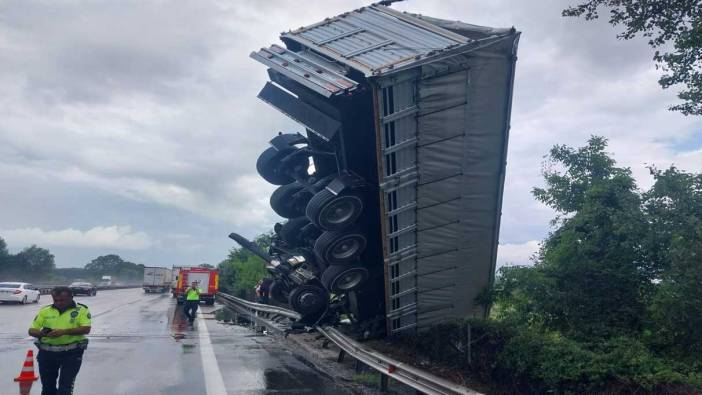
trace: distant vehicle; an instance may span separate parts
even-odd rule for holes
[[[30,302],[34,303],[38,303],[40,299],[40,291],[33,285],[28,283],[16,282],[2,282],[0,285],[0,302],[13,302],[21,304],[26,304]]]
[[[179,266],[173,266],[172,269],[172,274],[171,289],[172,297],[175,298],[177,297],[177,293],[176,293],[179,275],[179,271],[183,268]]]
[[[161,293],[168,292],[171,287],[172,275],[171,269],[160,267],[144,267],[144,273],[143,288],[146,293],[156,292]]]
[[[185,297],[185,291],[190,285],[194,281],[198,282],[199,286],[203,291],[200,296],[200,301],[204,301],[208,305],[213,305],[215,301],[215,296],[218,291],[219,279],[218,269],[214,269],[199,267],[182,267],[179,271],[176,285],[175,294],[178,304],[183,304]]]
[[[95,296],[97,293],[97,287],[90,283],[84,282],[74,282],[69,285],[69,287],[72,291],[74,295],[80,295]]]
[[[112,277],[113,276],[109,276],[105,275],[106,276],[102,276],[101,280],[98,285],[101,287],[111,286],[115,284],[114,283]]]

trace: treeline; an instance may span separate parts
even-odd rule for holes
[[[493,302],[490,320],[472,320],[443,325],[423,337],[406,337],[404,342],[435,358],[456,364],[496,385],[505,393],[697,393],[702,390],[702,174],[691,174],[672,167],[665,170],[649,168],[655,184],[647,191],[639,191],[629,168],[619,167],[606,151],[607,141],[593,136],[583,148],[556,146],[551,149],[544,171],[545,187],[532,190],[536,199],[554,209],[558,215],[553,221],[554,229],[543,242],[532,266],[503,267],[485,302]],[[472,337],[472,360],[468,362],[455,345],[464,344],[469,323]]]
[[[254,294],[254,287],[258,281],[268,275],[268,273],[265,268],[265,263],[262,259],[243,248],[232,248],[229,253],[226,259],[219,263],[218,267],[220,274],[220,288],[224,291],[243,298],[252,299]],[[255,238],[254,242],[265,251],[270,246],[273,234],[263,234]]]
[[[9,253],[5,240],[0,237],[0,281],[52,282],[63,283],[79,280],[98,282],[104,274],[113,276],[123,283],[132,283],[142,281],[143,277],[144,265],[125,261],[119,255],[111,254],[97,257],[82,268],[56,268],[53,254],[47,249],[33,245],[24,249],[16,254]]]
[[[54,257],[49,250],[34,245],[25,248],[17,254],[11,254],[8,250],[7,245],[4,239],[0,238],[0,278],[7,279],[30,281],[34,281],[34,279],[42,279],[49,278],[55,269]]]

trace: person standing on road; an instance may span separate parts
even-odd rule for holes
[[[194,321],[199,305],[200,294],[204,291],[198,287],[198,281],[193,281],[190,287],[186,289],[186,298],[184,306],[184,313],[191,323]]]
[[[270,289],[273,282],[273,279],[267,277],[261,280],[260,280],[258,289],[259,301],[257,302],[264,304],[269,304]]]
[[[54,287],[51,293],[53,300],[53,304],[42,308],[34,319],[28,332],[30,336],[37,338],[35,343],[39,349],[37,359],[42,386],[42,395],[69,395],[73,394],[74,383],[81,366],[83,354],[87,347],[88,341],[85,335],[89,334],[91,329],[91,315],[87,306],[73,301],[73,294],[70,288],[64,286]]]

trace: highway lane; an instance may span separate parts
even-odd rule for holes
[[[272,338],[254,333],[247,328],[219,323],[214,318],[215,307],[201,305],[195,325],[190,325],[169,295],[145,294],[139,289],[100,291],[96,297],[76,297],[76,300],[89,306],[93,317],[93,331],[76,384],[75,395],[118,394],[220,395],[284,393],[295,394],[345,394],[343,390],[336,387],[331,379],[323,376]],[[35,348],[26,333],[29,324],[42,304],[50,303],[50,296],[43,296],[40,305],[0,305],[0,394],[18,393],[17,384],[11,381],[19,372],[26,350]],[[37,382],[32,389],[32,394],[39,394],[41,386]]]

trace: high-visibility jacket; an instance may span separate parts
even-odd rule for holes
[[[71,329],[81,327],[91,327],[91,315],[87,306],[74,301],[66,310],[62,312],[53,305],[49,305],[42,308],[32,322],[31,328],[38,329],[46,328],[55,329]],[[85,339],[85,335],[64,335],[57,337],[41,337],[40,342],[45,344],[54,345],[65,345],[79,342]]]
[[[195,289],[189,288],[188,288],[186,295],[186,300],[191,301],[199,301],[199,295],[204,291],[200,288]]]

